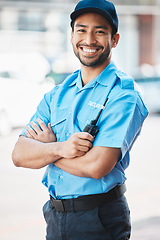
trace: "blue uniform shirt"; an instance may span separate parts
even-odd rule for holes
[[[83,131],[84,127],[94,119],[95,119],[101,108],[102,108],[106,98],[108,97],[108,100],[103,110],[97,123],[99,131],[94,141],[93,146],[99,146],[121,148],[122,156],[110,173],[100,179],[96,179],[84,177],[78,177],[70,174],[60,169],[53,164],[49,164],[43,177],[42,183],[47,187],[50,194],[57,199],[74,198],[83,195],[102,193],[108,191],[117,185],[120,185],[124,183],[126,179],[124,171],[129,166],[129,152],[135,140],[139,134],[144,120],[147,116],[148,112],[138,92],[135,90],[134,81],[125,74],[117,69],[112,61],[97,77],[83,87],[81,79],[81,72],[78,70],[66,79],[62,84],[55,87],[48,93],[44,96],[31,120],[36,122],[36,119],[39,118],[47,124],[51,121],[51,126],[57,138],[57,141],[65,141],[75,132]],[[25,128],[22,133],[24,135]]]

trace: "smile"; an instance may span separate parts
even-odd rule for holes
[[[83,52],[88,55],[92,55],[92,56],[96,54],[101,48],[102,50],[102,47],[98,46],[93,46],[95,47],[91,46],[93,47],[86,46],[80,45],[82,46],[79,46],[82,52],[83,50]]]
[[[93,49],[83,48],[82,50],[85,52],[90,53],[94,53],[98,51],[97,49]]]

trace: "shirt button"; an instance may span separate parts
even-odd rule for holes
[[[61,175],[58,177],[62,180],[63,180],[63,176]]]
[[[70,133],[67,133],[66,136],[69,137],[70,135]]]

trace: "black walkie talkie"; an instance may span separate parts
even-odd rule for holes
[[[93,120],[88,124],[87,124],[83,130],[83,132],[88,132],[89,133],[95,138],[99,131],[98,126],[96,125],[102,111],[103,109],[105,108],[103,108],[102,108],[98,114],[95,120]],[[106,102],[108,101],[108,96],[103,105],[103,107],[106,107],[105,106]]]

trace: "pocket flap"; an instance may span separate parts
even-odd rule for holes
[[[51,115],[51,126],[54,126],[59,124],[67,119],[68,112],[68,108],[59,108],[61,109],[57,109],[57,110],[52,112]]]

